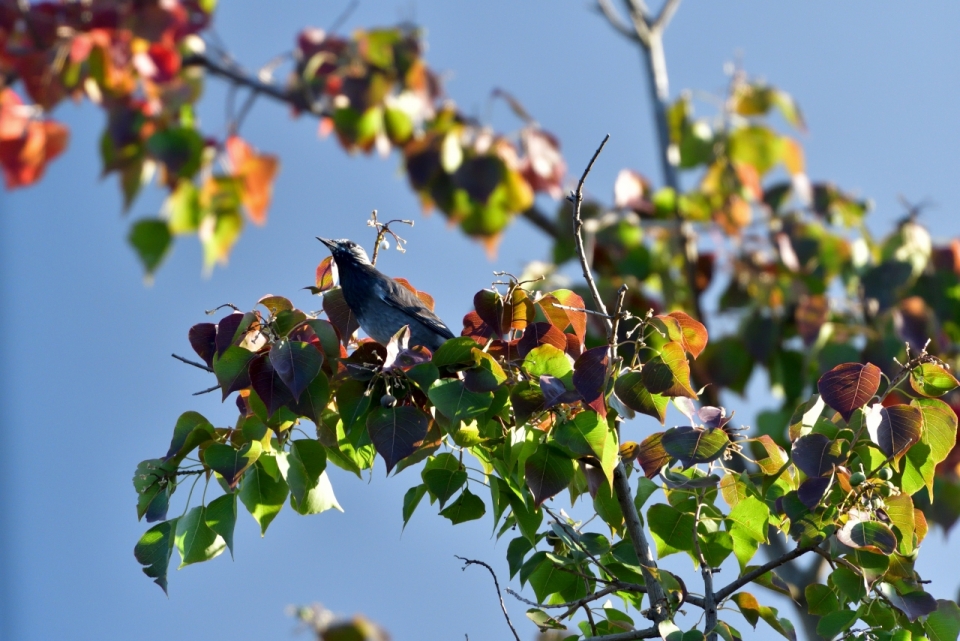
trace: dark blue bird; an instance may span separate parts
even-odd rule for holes
[[[407,324],[410,330],[410,346],[421,345],[434,351],[444,342],[454,336],[448,327],[411,291],[377,270],[371,263],[364,249],[352,241],[344,239],[332,240],[317,237],[330,250],[336,264],[344,299],[365,333],[379,343],[386,345],[392,336]]]

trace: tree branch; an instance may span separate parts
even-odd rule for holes
[[[698,529],[703,503],[703,495],[698,493],[694,527],[694,540],[695,551],[701,567],[701,572],[704,585],[704,606],[705,616],[704,629],[707,633],[707,641],[717,641],[717,635],[715,629],[717,625],[717,601],[713,585],[713,569],[707,562],[702,552],[699,542]]]
[[[187,67],[200,67],[204,68],[214,75],[227,80],[235,86],[244,87],[255,93],[262,94],[317,116],[327,115],[308,103],[298,94],[290,91],[276,84],[260,80],[236,64],[228,61],[218,61],[201,54],[194,54],[183,57],[182,66]]]
[[[503,599],[498,580],[494,571],[491,566],[484,562],[476,560],[468,559],[455,555],[455,558],[463,561],[465,565],[462,569],[464,570],[470,565],[475,564],[485,567],[489,572],[493,578],[500,603],[501,608],[507,623],[513,634],[516,641],[520,641],[520,638],[510,619],[505,603]]]
[[[600,12],[614,29],[623,36],[630,40],[635,41],[639,39],[635,30],[625,23],[612,5],[611,0],[597,0],[596,10]]]
[[[669,24],[679,7],[681,0],[666,0],[666,1],[661,10],[652,27],[653,30],[663,32]]]
[[[560,239],[560,232],[554,222],[536,206],[532,206],[521,214],[526,220],[555,240]]]
[[[171,354],[172,357],[182,362],[193,366],[213,374],[214,370],[204,364],[193,361],[180,356],[176,354]]]
[[[660,633],[657,627],[653,627],[608,635],[604,635],[592,637],[591,641],[631,641],[639,639],[660,638]]]
[[[769,571],[774,569],[815,549],[820,544],[818,543],[798,547],[791,551],[743,575],[716,592],[716,599],[718,603],[729,597],[738,589]]]

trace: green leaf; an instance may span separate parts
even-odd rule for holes
[[[817,626],[817,633],[822,637],[826,639],[832,639],[843,632],[849,629],[857,619],[858,615],[856,611],[848,610],[840,610],[826,615],[820,621]]]
[[[403,519],[403,530],[405,528],[424,495],[426,494],[428,487],[424,484],[420,484],[409,489],[404,496],[402,513]]]
[[[190,411],[182,413],[176,423],[172,439],[165,458],[178,465],[183,458],[202,443],[214,439],[215,433],[212,424],[203,416],[197,412]]]
[[[837,532],[837,539],[845,545],[855,548],[861,548],[888,556],[896,550],[897,540],[892,530],[884,524],[876,521],[860,521],[852,519]]]
[[[343,513],[343,509],[336,498],[328,476],[325,471],[319,476],[316,484],[308,490],[302,501],[297,501],[291,493],[291,507],[300,514],[306,515],[311,514],[318,514],[333,508]]]
[[[181,558],[180,568],[194,563],[206,561],[216,557],[226,548],[226,541],[207,525],[204,506],[198,506],[191,509],[182,517],[178,520],[175,537],[175,543]]]
[[[910,384],[914,391],[925,397],[938,397],[954,389],[960,384],[951,374],[935,363],[924,363],[912,370],[910,376]]]
[[[695,549],[693,540],[695,520],[692,514],[681,512],[672,506],[664,504],[654,504],[647,510],[647,522],[656,544],[658,558],[662,558],[681,551],[691,552]]]
[[[529,581],[539,602],[544,602],[549,595],[564,592],[572,587],[574,583],[580,580],[577,576],[560,568],[547,557],[540,563],[536,569],[529,577]]]
[[[900,593],[891,583],[881,582],[877,586],[879,593],[892,605],[903,613],[913,623],[919,618],[935,612],[938,608],[938,603],[932,596],[921,589]]]
[[[511,490],[508,495],[508,499],[511,507],[512,514],[521,532],[527,540],[534,544],[537,542],[537,532],[542,522],[543,516],[543,511],[529,508],[522,496]]]
[[[733,542],[734,554],[743,573],[758,551],[760,543],[752,536],[737,528],[730,531]]]
[[[178,181],[177,186],[164,203],[165,210],[169,215],[168,223],[170,232],[177,235],[196,233],[199,227],[202,213],[198,189],[191,180],[183,179]]]
[[[148,277],[151,277],[168,253],[172,245],[172,235],[166,221],[158,219],[142,219],[135,222],[131,228],[128,238],[129,243],[136,251],[143,265]]]
[[[761,176],[766,173],[780,161],[782,153],[782,141],[771,129],[761,126],[749,126],[735,130],[728,138],[728,155],[736,163],[743,163],[754,167]]]
[[[290,489],[282,476],[275,457],[267,456],[262,456],[244,475],[240,487],[239,496],[241,501],[260,526],[263,537],[269,525],[283,507]]]
[[[767,435],[761,435],[752,443],[756,445],[753,448],[757,463],[764,475],[769,476],[775,475],[781,472],[789,460],[785,450],[775,443],[771,437]]]
[[[483,501],[477,496],[469,491],[469,487],[464,489],[460,496],[452,503],[440,512],[440,515],[450,520],[453,525],[481,518],[485,513],[485,506]]]
[[[146,516],[148,522],[153,522],[165,519],[169,504],[169,499],[176,486],[175,475],[176,465],[159,459],[148,459],[138,464],[133,479],[134,488],[138,495],[137,511],[138,520]]]
[[[956,641],[960,635],[960,607],[954,601],[946,600],[937,600],[937,610],[929,615],[923,625],[924,629],[931,641]]]
[[[462,336],[447,340],[437,349],[432,358],[432,363],[437,367],[448,367],[452,365],[465,365],[474,363],[473,349],[477,347],[477,342],[473,339],[466,336]]]
[[[173,127],[156,132],[146,140],[146,151],[157,160],[166,166],[168,172],[182,178],[191,178],[200,168],[204,142],[202,137],[195,129],[184,127]]]
[[[205,507],[205,517],[206,525],[215,533],[222,538],[233,556],[233,538],[237,514],[237,493],[230,493],[219,497]]]
[[[533,544],[523,536],[512,539],[508,546],[507,555],[508,564],[510,569],[510,576],[511,580],[517,574],[524,563],[524,558],[533,548]]]
[[[291,407],[298,416],[306,417],[315,423],[318,427],[321,426],[323,412],[327,409],[330,396],[329,391],[329,383],[327,377],[323,372],[319,372],[307,386],[296,403]]]
[[[527,459],[524,470],[527,485],[532,493],[537,507],[567,487],[573,478],[574,474],[574,461],[564,452],[551,444],[544,444],[538,448],[536,452]]]
[[[706,562],[711,567],[720,567],[724,560],[733,552],[734,546],[733,538],[728,532],[722,531],[716,531],[714,532],[709,532],[701,536],[700,548]]]
[[[250,380],[248,369],[250,362],[255,358],[256,354],[242,347],[231,345],[221,354],[214,357],[213,368],[222,392],[222,399],[225,400],[230,393],[250,386]]]
[[[221,475],[229,487],[235,487],[240,478],[247,469],[256,462],[262,452],[262,444],[258,441],[253,441],[245,444],[238,450],[229,445],[218,443],[211,443],[203,452],[203,462],[209,467]]]
[[[428,459],[421,474],[422,479],[433,496],[439,500],[441,506],[466,483],[467,473],[455,456],[449,453],[443,453],[435,457]]]
[[[602,459],[609,429],[605,420],[600,417],[595,411],[587,410],[576,415],[573,420],[563,421],[553,428],[552,435],[555,441],[568,449],[577,456],[594,456],[598,459]]]
[[[428,396],[438,411],[455,424],[484,414],[491,405],[493,400],[492,394],[472,392],[467,389],[462,381],[455,379],[440,379],[435,382],[428,391]]]
[[[290,490],[291,506],[301,514],[314,513],[305,511],[310,503],[315,505],[317,497],[310,497],[311,492],[317,489],[326,468],[326,450],[318,441],[311,439],[299,439],[292,442],[287,460],[286,480]]]
[[[492,392],[507,380],[507,376],[500,364],[489,354],[475,347],[472,350],[475,366],[464,370],[464,384],[468,390],[475,392]]]
[[[413,454],[421,445],[428,431],[429,425],[428,417],[416,406],[398,406],[391,408],[376,407],[367,417],[366,424],[370,438],[377,451],[383,458],[386,464],[386,471],[388,475],[397,462]]]
[[[902,488],[904,492],[911,495],[924,486],[928,488],[929,498],[933,500],[933,485],[936,466],[945,459],[955,445],[957,432],[957,416],[951,407],[942,401],[934,399],[915,399],[910,404],[920,409],[923,423],[920,440],[907,451],[903,467]]]
[[[538,381],[542,375],[549,375],[561,380],[568,389],[573,389],[572,379],[573,375],[573,364],[565,352],[550,344],[545,344],[536,347],[527,353],[522,365],[523,369],[533,381]]]
[[[278,375],[293,395],[295,401],[299,401],[302,393],[319,373],[323,362],[323,358],[320,351],[310,343],[283,339],[274,344],[268,354],[271,364]]]
[[[174,536],[179,518],[175,518],[158,524],[149,529],[140,539],[136,545],[134,551],[135,558],[143,566],[142,571],[167,593],[167,572],[174,545]]]
[[[832,612],[839,610],[840,606],[837,596],[828,586],[817,583],[806,585],[804,592],[809,614],[820,616],[824,616]]]
[[[660,354],[645,364],[641,373],[641,379],[648,392],[669,397],[681,396],[693,399],[698,397],[690,386],[690,367],[683,346],[676,342],[668,342],[661,349]]]
[[[858,602],[866,596],[866,588],[863,578],[850,569],[843,566],[840,566],[829,575],[829,582],[844,596],[847,601]]]
[[[767,541],[767,528],[770,514],[767,505],[753,496],[747,496],[731,509],[728,519],[731,524],[730,529],[732,535],[742,534],[751,538],[760,544]]]
[[[667,453],[681,462],[685,468],[695,464],[708,463],[722,456],[730,442],[727,433],[721,428],[705,428],[685,426],[681,426],[668,429],[662,436],[661,443]]]
[[[766,623],[783,636],[792,641],[796,641],[796,635],[793,626],[787,619],[778,617],[778,611],[774,608],[761,605],[752,594],[745,592],[739,592],[730,599],[735,602],[745,619],[754,627],[759,619],[763,619]]]
[[[633,410],[653,417],[660,421],[661,425],[665,424],[666,413],[669,397],[658,394],[651,394],[643,384],[641,372],[631,371],[620,376],[615,382],[614,389],[617,396],[626,406]]]

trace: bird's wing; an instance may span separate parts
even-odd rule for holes
[[[446,339],[452,339],[454,335],[441,319],[431,312],[417,296],[391,279],[384,282],[384,290],[379,292],[382,300],[389,305],[409,316],[410,318],[419,322]]]

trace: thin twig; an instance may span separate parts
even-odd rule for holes
[[[632,641],[640,639],[658,638],[661,636],[657,626],[608,635],[604,635],[591,637],[591,641]]]
[[[594,153],[581,176],[576,189],[568,198],[573,205],[573,229],[577,252],[581,265],[584,277],[587,282],[595,305],[602,315],[606,316],[604,322],[608,331],[612,330],[612,324],[606,308],[601,298],[587,260],[583,244],[582,231],[583,221],[581,217],[581,212],[583,197],[583,189],[584,183],[596,160],[609,139],[608,133]]]
[[[221,388],[220,384],[216,385],[211,387],[194,393],[191,395],[197,396],[212,392]]]
[[[348,5],[335,20],[334,22],[328,30],[329,33],[335,33],[339,28],[343,26],[359,5],[359,0],[352,0]]]
[[[715,629],[717,625],[717,604],[716,597],[713,587],[713,568],[708,564],[700,546],[698,530],[704,501],[702,493],[698,492],[695,516],[693,539],[696,555],[699,560],[704,587],[704,605],[705,623],[704,628],[707,632],[707,641],[716,641],[717,635]]]
[[[484,562],[477,560],[468,559],[455,555],[456,558],[464,562],[463,571],[470,565],[476,564],[486,568],[493,578],[500,603],[501,608],[507,623],[515,637],[516,641],[520,641],[520,638],[510,619],[505,603],[503,599],[498,580],[494,571],[491,566]]]
[[[652,29],[661,32],[666,29],[679,7],[681,0],[666,0],[658,16],[652,25]]]
[[[621,17],[613,6],[610,0],[597,0],[596,8],[606,19],[611,26],[619,33],[630,40],[637,41],[638,37],[635,31],[623,21]]]
[[[596,592],[574,601],[554,604],[543,604],[526,598],[521,595],[509,587],[505,588],[505,591],[516,599],[526,604],[543,609],[568,609],[575,610],[588,603],[619,591],[623,591],[619,585],[614,584],[606,587]],[[567,616],[567,613],[558,617],[561,618]]]
[[[619,326],[621,319],[624,315],[623,308],[625,298],[628,288],[624,282],[618,290],[618,296],[615,304],[609,338],[610,354],[610,367],[616,367],[615,361],[617,354],[617,349],[619,344],[618,335]]]
[[[214,370],[204,364],[196,362],[180,356],[174,353],[175,354],[171,354],[172,357],[182,362],[193,366],[208,372],[213,373]]]

